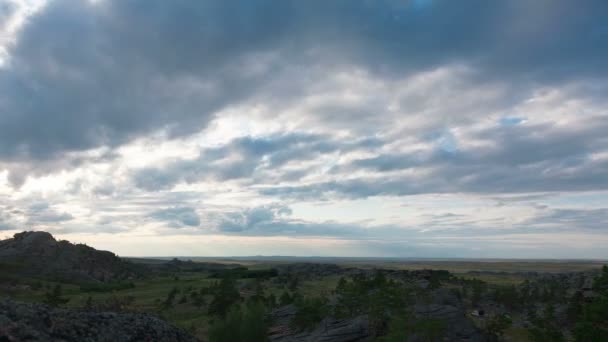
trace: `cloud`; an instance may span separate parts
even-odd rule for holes
[[[12,220],[12,215],[8,212],[3,209],[5,208],[0,208],[0,231],[3,230],[12,230],[16,229],[15,225],[11,222]]]
[[[12,2],[4,2],[0,3],[0,22],[5,23],[6,23],[16,10],[16,4]]]
[[[361,149],[369,149],[383,145],[379,139],[369,138],[338,141],[328,136],[295,132],[283,134],[259,137],[244,137],[235,139],[222,146],[211,148],[201,149],[198,158],[187,160],[171,160],[166,165],[138,169],[132,176],[134,184],[139,188],[150,191],[169,189],[180,183],[194,183],[206,180],[226,181],[230,180],[258,178],[260,182],[264,182],[270,177],[269,173],[278,171],[290,163],[296,164],[303,161],[312,161],[323,155],[335,153],[347,153]],[[288,171],[286,178],[296,178],[301,168]]]
[[[608,186],[608,115],[607,109],[608,3],[598,0],[582,4],[559,0],[492,2],[477,0],[464,2],[389,0],[367,1],[204,1],[200,2],[55,0],[47,2],[0,1],[0,211],[0,230],[30,225],[68,234],[107,232],[130,234],[149,233],[230,238],[292,237],[296,239],[352,240],[372,253],[398,252],[404,245],[416,252],[443,250],[471,255],[474,245],[487,238],[507,252],[495,239],[514,233],[518,250],[542,246],[540,236],[560,238],[567,233],[601,234]],[[538,234],[534,243],[524,240]],[[579,198],[586,211],[575,205]]]
[[[188,207],[176,207],[172,208],[169,208],[156,211],[150,214],[150,218],[160,221],[169,223],[173,227],[179,228],[187,226],[190,227],[196,227],[200,225],[200,219],[195,209]]]
[[[53,208],[49,203],[45,202],[39,202],[30,204],[25,213],[27,220],[27,225],[41,226],[50,225],[72,220],[75,218],[70,213],[59,211]]]
[[[164,129],[172,136],[197,131],[207,123],[214,111],[243,97],[264,77],[264,72],[248,71],[253,56],[230,52],[233,46],[256,44],[244,38],[230,38],[230,31],[217,36],[213,32],[221,23],[216,22],[212,5],[171,5],[161,2],[143,4],[114,2],[53,1],[24,26],[14,47],[10,49],[11,67],[0,71],[0,113],[1,141],[0,156],[11,159],[47,159],[55,157],[66,151],[81,151],[102,146],[117,146],[142,134]],[[235,34],[244,33],[244,28],[235,27]],[[151,28],[158,34],[149,35]],[[230,7],[217,10],[229,11]]]
[[[220,218],[217,228],[220,231],[226,233],[245,233],[255,231],[264,234],[266,227],[271,226],[279,222],[285,217],[289,216],[292,212],[290,208],[282,205],[270,205],[268,206],[254,207],[238,212],[232,212],[221,214],[215,214],[221,217]],[[289,227],[285,227],[288,231]]]
[[[526,223],[532,226],[555,228],[556,227],[562,228],[566,230],[586,230],[604,233],[608,228],[608,208],[592,209],[578,209],[557,208],[553,209],[547,209],[539,215],[530,220]]]
[[[51,2],[29,20],[19,33],[16,43],[10,50],[11,67],[0,71],[0,156],[11,159],[49,159],[68,151],[80,151],[103,146],[119,146],[135,137],[165,129],[170,137],[197,132],[220,110],[262,93],[285,70],[314,68],[319,65],[351,64],[387,77],[436,68],[444,65],[474,63],[478,74],[485,79],[514,78],[544,82],[599,77],[606,72],[605,61],[608,55],[605,17],[607,6],[603,1],[593,1],[583,6],[566,1],[530,3],[522,0],[501,4],[476,1],[464,3],[433,2],[423,8],[406,1],[351,2],[249,1],[227,4],[223,0],[191,3],[101,1],[97,2],[61,0]],[[293,99],[302,94],[286,92],[281,94]],[[290,73],[289,78],[298,83],[298,74]]]

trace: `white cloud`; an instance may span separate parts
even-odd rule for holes
[[[54,2],[0,1],[0,56],[0,230],[46,229],[126,254],[279,254],[443,256],[552,256],[577,233],[570,256],[603,256],[598,244],[603,241],[608,185],[608,113],[606,109],[605,51],[578,21],[556,23],[557,14],[571,6],[564,2],[542,14],[546,31],[538,30],[539,8],[524,1],[453,12],[452,3],[430,3],[424,7],[402,7],[394,2],[328,3],[272,3],[264,12],[244,4],[236,11],[226,4],[153,2],[144,7],[120,1],[85,2],[60,0]],[[450,23],[450,33],[417,19],[421,10],[434,11],[433,20]],[[515,29],[475,19],[485,16],[521,21]],[[589,9],[583,9],[588,25],[606,25]],[[388,21],[383,14],[397,10],[401,14]],[[554,32],[571,33],[556,41]]]

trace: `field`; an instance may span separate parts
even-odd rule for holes
[[[28,279],[24,282],[30,286],[15,289],[9,294],[17,300],[32,302],[42,302],[49,291],[59,284],[62,288],[62,297],[69,301],[64,305],[71,308],[99,307],[105,310],[132,311],[151,313],[159,316],[205,340],[212,319],[206,308],[213,296],[204,295],[203,305],[195,300],[198,292],[203,288],[208,288],[219,280],[213,276],[213,271],[199,271],[193,272],[181,270],[127,282],[128,284],[112,288],[91,289],[78,284],[62,283]],[[491,286],[517,285],[528,279],[532,279],[538,273],[561,273],[587,271],[599,269],[603,263],[592,261],[516,261],[494,260],[490,261],[450,260],[419,260],[413,261],[374,259],[320,259],[302,258],[274,259],[236,258],[232,259],[192,258],[195,264],[221,264],[233,266],[241,265],[254,272],[267,270],[293,263],[312,262],[331,262],[343,268],[410,270],[448,270],[456,277],[469,280],[481,280]],[[266,296],[273,294],[277,299],[288,290],[288,285],[267,278],[249,279],[241,278],[237,280],[237,289],[244,300],[255,294],[256,286],[262,287]],[[298,293],[306,297],[320,296],[327,297],[336,289],[340,275],[331,275],[301,280],[298,284]],[[526,340],[525,329],[513,327],[506,331],[505,339],[515,341]],[[166,260],[141,259],[131,259],[131,261],[152,265],[166,263]]]

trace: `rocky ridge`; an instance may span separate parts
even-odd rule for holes
[[[7,272],[12,272],[27,276],[44,276],[59,279],[67,279],[79,281],[102,282],[127,279],[136,277],[143,271],[140,267],[127,261],[123,260],[111,252],[97,250],[83,244],[73,244],[67,241],[57,241],[50,233],[39,231],[30,231],[15,234],[13,238],[0,241],[0,265]]]

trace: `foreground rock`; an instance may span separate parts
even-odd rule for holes
[[[16,233],[13,238],[0,241],[0,265],[3,272],[36,277],[43,276],[60,280],[100,282],[129,279],[138,277],[143,271],[142,267],[121,259],[111,252],[98,250],[82,244],[73,244],[67,241],[58,241],[49,233],[40,231],[32,232]]]
[[[444,340],[453,341],[477,341],[481,342],[487,340],[485,336],[474,326],[473,322],[468,319],[462,309],[452,305],[433,304],[423,305],[414,306],[414,316],[418,319],[434,320],[444,323],[442,333]],[[407,341],[425,341],[426,339],[420,336],[412,335]]]
[[[153,316],[142,314],[112,313],[92,312],[51,308],[45,305],[17,303],[10,300],[0,300],[0,341],[110,341],[114,342],[133,341],[197,341],[194,337]]]
[[[289,323],[296,313],[296,309],[292,304],[275,310],[272,314],[273,324],[269,331],[269,340],[272,342],[331,342],[354,342],[371,340],[370,336],[369,323],[368,317],[364,315],[349,319],[343,319],[325,318],[313,331],[296,331],[291,328]]]

